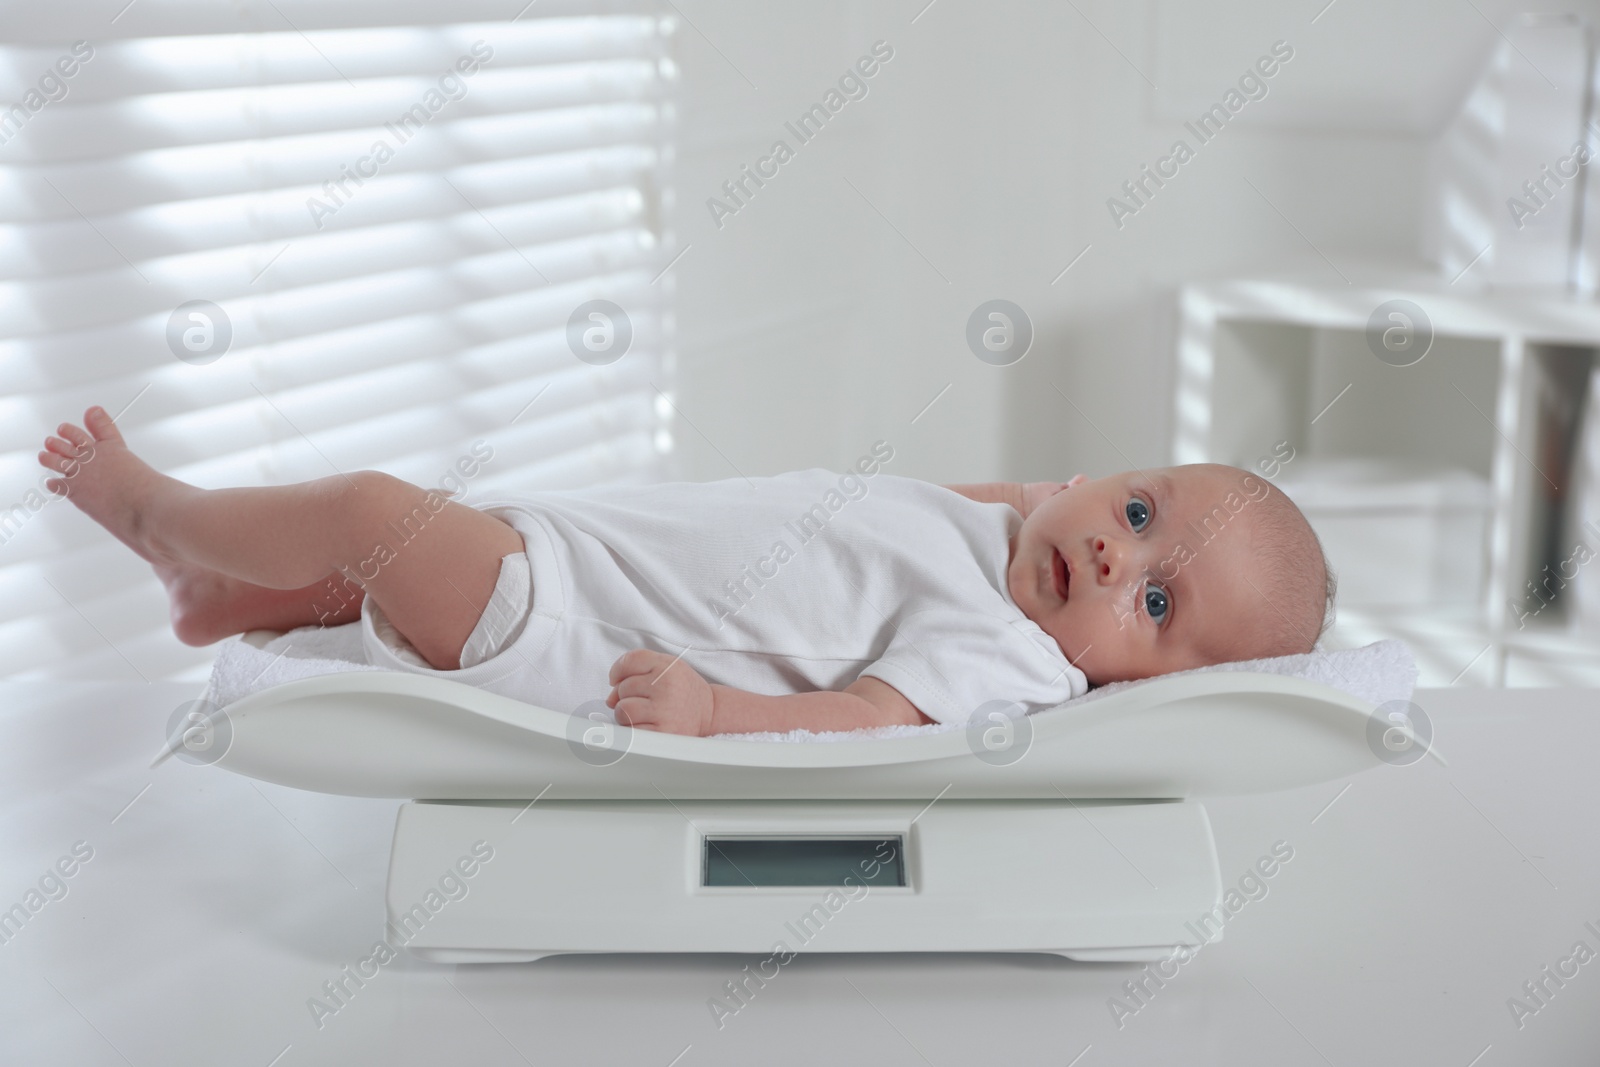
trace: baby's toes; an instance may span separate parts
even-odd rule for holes
[[[96,441],[121,441],[121,434],[111,417],[103,408],[96,406],[85,410],[85,425]]]
[[[87,431],[73,424],[64,422],[57,429],[58,434],[80,450],[89,449],[93,443],[93,439]]]
[[[57,455],[75,459],[80,457],[80,447],[71,442],[60,437],[51,436],[46,439],[45,444],[47,450]]]
[[[80,462],[73,458],[58,454],[53,451],[40,451],[38,455],[38,460],[42,466],[61,473],[70,475],[69,466],[75,469]]]

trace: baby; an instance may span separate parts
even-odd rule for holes
[[[882,472],[894,450],[881,441],[844,475],[818,468],[765,478],[511,494],[469,506],[377,471],[359,471],[286,486],[205,490],[162,475],[131,453],[106,411],[93,406],[80,427],[63,423],[38,460],[59,476],[46,482],[152,564],[169,593],[174,633],[197,647],[243,632],[359,623],[369,662],[387,669],[438,675],[552,709],[576,712],[610,686],[604,701],[622,725],[692,735],[962,721],[999,700],[1011,715],[1053,707],[1097,685],[1231,661],[1308,652],[1331,612],[1333,580],[1310,524],[1279,489],[1242,469],[1205,464],[1046,483],[942,486]]]

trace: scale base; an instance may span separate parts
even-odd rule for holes
[[[1222,900],[1217,859],[1206,810],[1193,801],[940,800],[933,804],[900,801],[413,801],[400,807],[387,886],[388,940],[436,963],[524,962],[563,953],[737,953],[770,956],[779,966],[797,952],[1035,952],[1094,962],[1149,962],[1202,942],[1205,934],[1193,926]],[[829,884],[765,884],[819,878]],[[720,863],[725,846],[740,864]],[[816,847],[839,854],[817,862]],[[736,852],[728,842],[757,845]]]

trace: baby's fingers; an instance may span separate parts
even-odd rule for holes
[[[625,678],[611,689],[605,701],[606,705],[615,710],[621,700],[629,697],[649,699],[653,694],[649,675],[634,675]]]
[[[646,649],[636,649],[623,654],[615,661],[610,670],[608,680],[611,685],[615,686],[625,678],[650,671],[654,665],[654,658],[661,654]]]
[[[614,705],[618,724],[634,728],[655,730],[660,728],[656,710],[648,699],[637,697],[626,697],[621,699]]]

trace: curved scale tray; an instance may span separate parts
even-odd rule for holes
[[[966,729],[899,738],[823,743],[758,742],[690,737],[614,727],[621,756],[603,767],[587,760],[577,730],[588,722],[452,681],[399,672],[360,671],[305,678],[263,690],[231,703],[218,714],[228,738],[218,766],[243,775],[314,791],[355,796],[455,800],[500,799],[772,799],[1095,798],[1158,799],[1270,792],[1334,779],[1380,764],[1366,740],[1371,707],[1348,694],[1304,679],[1260,673],[1210,672],[1164,677],[1029,716],[1018,722],[1022,758],[1001,766],[978,757],[983,746]]]

